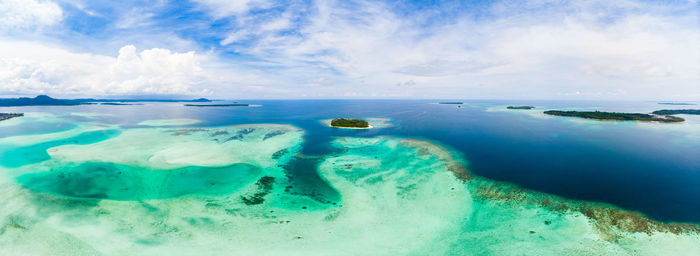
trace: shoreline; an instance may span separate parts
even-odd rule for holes
[[[369,127],[347,127],[335,126],[329,125],[329,127],[334,128],[351,129],[357,129],[361,130],[366,129],[370,129],[374,128],[373,126],[369,125],[367,126]]]
[[[14,118],[19,117],[23,117],[24,115],[24,113],[0,113],[0,121],[8,120]]]
[[[467,160],[460,157],[459,152],[445,145],[431,141],[412,138],[398,138],[403,145],[421,149],[423,153],[435,155],[444,163],[446,167],[455,177],[464,183],[475,199],[493,203],[500,202],[516,204],[523,206],[535,206],[565,215],[578,214],[584,215],[599,233],[612,240],[618,239],[622,236],[614,231],[630,233],[644,233],[651,236],[654,232],[669,233],[677,235],[700,235],[700,223],[690,222],[677,222],[673,221],[665,222],[654,219],[638,211],[626,209],[610,203],[581,200],[568,198],[558,195],[524,188],[509,182],[496,180],[476,175],[470,172],[466,165]]]
[[[333,119],[324,119],[319,121],[325,126],[332,128],[346,129],[365,130],[375,128],[375,127],[370,124],[369,123],[368,127],[345,127],[333,126],[332,127],[331,122]]]

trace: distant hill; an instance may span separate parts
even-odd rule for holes
[[[34,98],[24,97],[18,98],[14,98],[0,99],[0,106],[39,106],[43,105],[52,106],[66,106],[87,104],[88,103],[77,100],[69,100],[55,99],[50,97],[46,95],[39,95]]]
[[[131,99],[57,99],[44,95],[40,95],[33,98],[25,97],[0,99],[0,107],[29,106],[69,106],[91,104],[99,102],[171,102],[212,102],[209,99],[203,98],[192,100],[156,99],[151,100],[149,99],[141,99],[137,100]]]
[[[166,99],[77,99],[77,101],[88,102],[211,102],[213,101],[205,98],[198,98],[200,99],[188,100]]]

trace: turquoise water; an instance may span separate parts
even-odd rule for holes
[[[36,122],[31,125],[18,125],[6,126],[0,127],[0,137],[5,137],[21,135],[26,134],[43,134],[67,130],[75,128],[77,126],[71,122]]]
[[[47,152],[47,149],[58,146],[71,144],[80,145],[90,144],[102,141],[116,136],[120,134],[120,130],[101,130],[82,133],[76,136],[58,140],[53,140],[26,146],[13,147],[12,145],[0,145],[0,165],[5,167],[14,168],[47,160],[51,158]]]
[[[13,131],[0,137],[0,214],[0,255],[224,255],[525,255],[694,255],[700,248],[697,176],[700,120],[692,116],[682,125],[607,122],[547,117],[536,111],[506,111],[501,103],[474,102],[461,108],[418,101],[382,101],[362,102],[270,101],[257,108],[195,109],[165,103],[130,106],[95,106],[23,108],[6,112],[30,112],[27,119],[18,118],[0,124],[0,131]],[[379,117],[368,131],[328,128],[322,121],[340,115],[350,117]],[[604,105],[613,109],[652,109],[651,102],[628,105]]]
[[[228,194],[253,181],[260,171],[257,167],[246,164],[237,164],[221,167],[203,167],[195,166],[164,171],[156,171],[145,168],[109,163],[90,162],[78,164],[64,163],[59,168],[44,172],[27,174],[18,177],[17,181],[28,189],[39,192],[44,192],[67,197],[119,200],[143,200],[148,199],[171,198],[192,194]]]

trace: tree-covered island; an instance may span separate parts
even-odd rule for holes
[[[661,102],[657,104],[664,105],[696,105],[698,104],[690,103],[674,102]]]
[[[0,121],[6,120],[11,118],[24,116],[24,114],[22,113],[0,113]]]
[[[249,104],[233,103],[235,104],[185,104],[185,106],[194,107],[232,107],[245,106],[249,106]]]
[[[528,110],[533,109],[536,107],[532,106],[508,106],[507,109],[520,110]]]
[[[681,114],[696,115],[700,115],[700,109],[677,109],[673,110],[659,110],[652,112],[652,114],[661,115],[670,115]]]
[[[142,105],[140,104],[131,104],[129,103],[142,102],[212,102],[209,99],[203,98],[192,100],[161,99],[83,99],[58,99],[45,95],[40,95],[33,98],[26,97],[14,98],[0,98],[0,107],[31,106],[64,106],[87,105],[97,104],[108,105]]]
[[[623,113],[611,112],[589,111],[568,111],[550,110],[548,111],[544,111],[545,114],[559,116],[577,117],[600,120],[634,121],[649,121],[669,123],[680,122],[686,121],[682,118],[668,115],[657,115],[638,113]]]
[[[441,104],[456,105],[460,105],[464,103],[462,102],[440,102],[437,104]]]
[[[368,122],[364,120],[356,119],[350,119],[341,118],[337,119],[333,119],[331,122],[331,127],[348,128],[368,128],[370,127]]]

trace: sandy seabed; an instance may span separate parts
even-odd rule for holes
[[[340,194],[341,200],[323,202],[304,195],[289,193],[291,182],[285,167],[301,148],[304,131],[289,125],[256,124],[225,127],[151,128],[122,129],[114,126],[86,123],[67,131],[44,134],[0,138],[0,254],[5,255],[696,255],[700,250],[700,228],[694,224],[661,224],[639,214],[620,210],[611,206],[566,200],[469,175],[466,162],[450,149],[432,142],[406,138],[384,137],[367,138],[341,137],[332,141],[332,145],[343,150],[323,158],[318,168],[319,175]],[[25,156],[20,160],[9,160],[9,156]],[[149,124],[175,124],[155,120]]]

